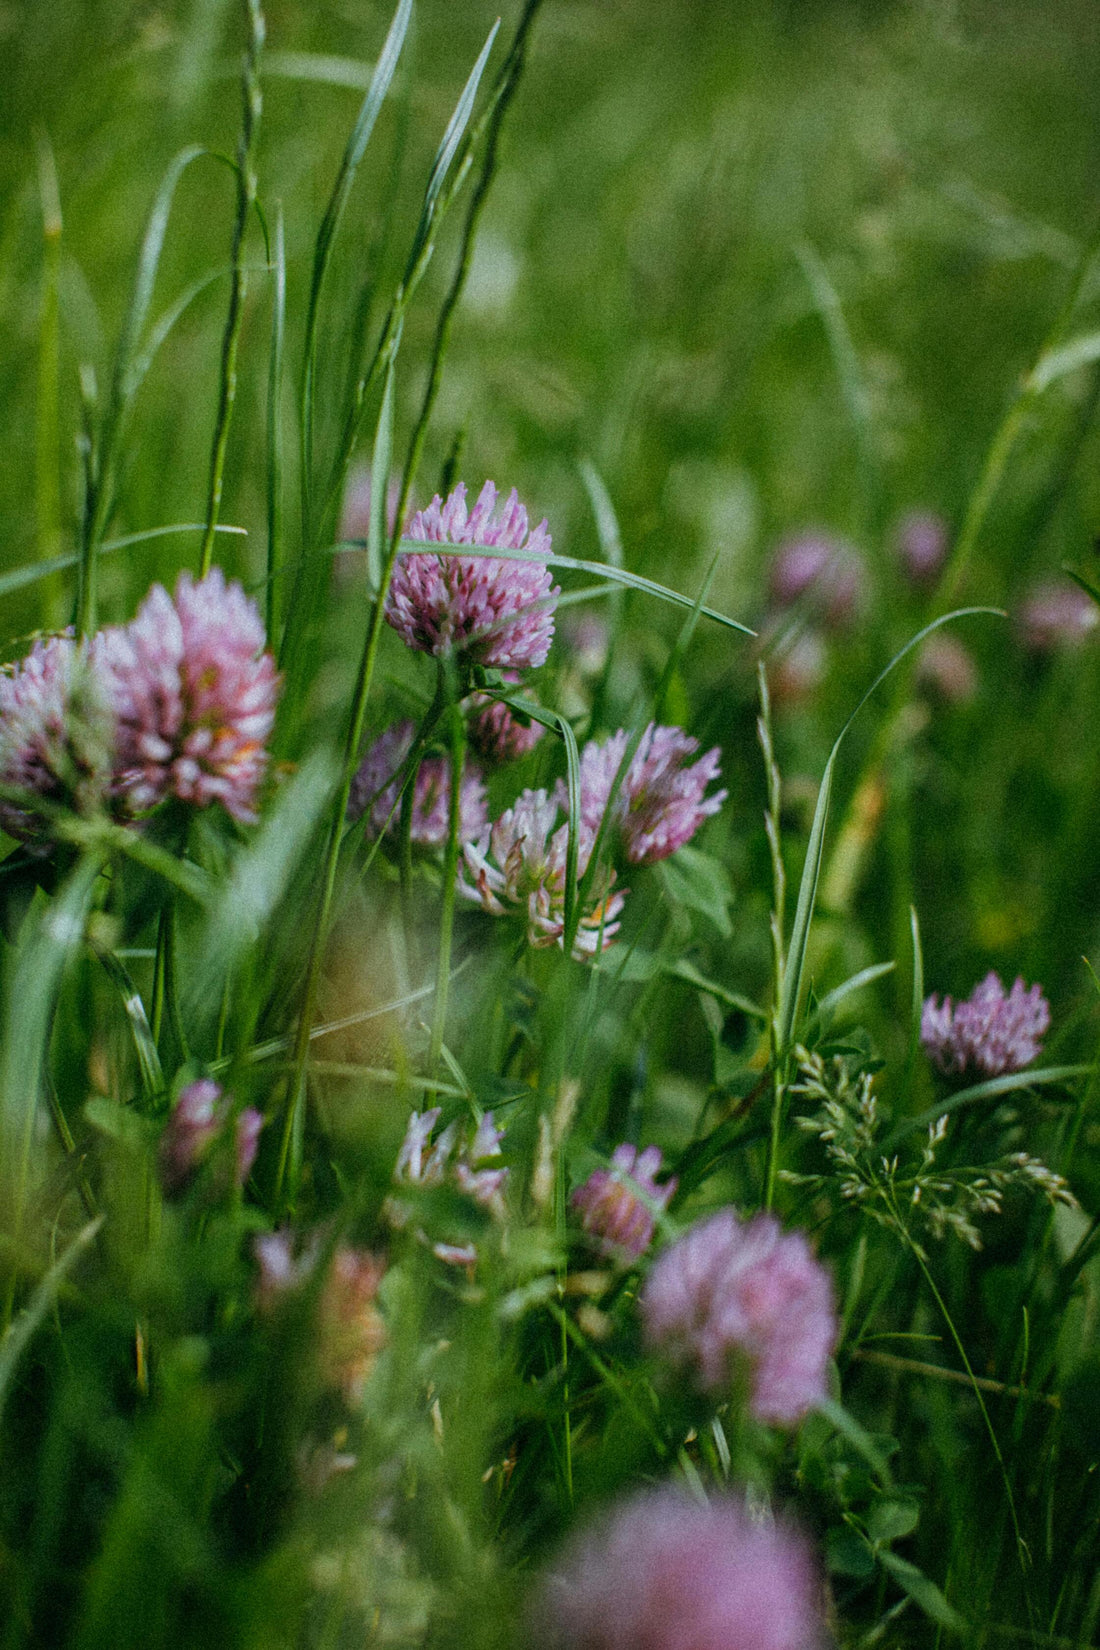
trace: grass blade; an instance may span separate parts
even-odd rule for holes
[[[68,1274],[96,1236],[104,1221],[100,1215],[86,1224],[45,1274],[23,1312],[8,1327],[0,1343],[0,1415],[3,1410],[19,1360],[49,1313]]]
[[[281,572],[283,551],[283,493],[282,489],[283,455],[281,407],[286,303],[286,266],[284,221],[281,202],[276,202],[273,267],[274,281],[268,387],[267,428],[267,519],[268,535],[267,558],[266,623],[268,639],[273,639],[278,634],[278,580]]]

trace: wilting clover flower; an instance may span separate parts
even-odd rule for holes
[[[546,660],[554,630],[553,607],[559,591],[542,559],[550,553],[551,541],[545,520],[528,535],[528,515],[513,489],[496,520],[497,488],[487,480],[472,511],[467,513],[465,485],[459,484],[443,504],[437,495],[426,510],[416,512],[404,536],[421,542],[524,550],[538,560],[517,560],[411,552],[398,556],[386,600],[385,617],[410,647],[439,656],[457,652],[482,665],[519,669],[541,665]]]
[[[861,559],[853,547],[826,534],[806,533],[785,541],[776,549],[769,571],[769,594],[773,605],[787,608],[806,595],[829,628],[843,628],[857,617],[861,606],[864,572]]]
[[[171,1195],[181,1192],[210,1155],[217,1142],[225,1136],[230,1113],[230,1102],[219,1084],[209,1079],[199,1079],[181,1090],[160,1140],[159,1155],[161,1177],[166,1191]],[[249,1106],[239,1113],[234,1124],[233,1137],[234,1178],[237,1186],[244,1185],[255,1159],[264,1117]]]
[[[569,831],[568,821],[558,826],[559,799],[541,790],[525,790],[514,804],[485,833],[465,847],[466,866],[472,880],[460,880],[459,892],[496,916],[518,907],[526,909],[529,944],[539,947],[564,943],[566,878]],[[591,955],[610,944],[618,930],[624,894],[611,891],[613,873],[605,880],[603,889],[581,916],[574,943],[575,956]],[[585,874],[595,837],[582,822],[578,837],[578,879]]]
[[[716,746],[689,767],[686,762],[699,748],[698,741],[678,728],[649,723],[622,779],[609,822],[619,832],[628,861],[646,866],[670,856],[689,841],[707,817],[717,812],[728,794],[724,789],[706,796],[707,785],[720,777],[719,751]],[[626,751],[629,735],[622,729],[602,743],[588,742],[580,756],[580,810],[582,826],[594,837],[607,808],[614,780]],[[556,794],[563,807],[567,805],[567,789],[561,781]]]
[[[507,704],[484,693],[475,693],[465,702],[468,715],[467,732],[471,747],[488,762],[498,764],[516,760],[531,751],[546,731],[540,722],[530,719],[525,724]],[[504,680],[509,686],[518,684],[520,679],[517,672],[504,672]]]
[[[652,1145],[641,1152],[625,1142],[612,1153],[610,1169],[596,1169],[572,1195],[571,1202],[585,1231],[604,1255],[630,1263],[638,1259],[648,1247],[653,1234],[655,1209],[665,1209],[678,1183],[674,1177],[659,1186],[654,1178],[661,1166],[661,1151]]]
[[[456,1120],[432,1138],[441,1112],[437,1106],[423,1113],[412,1112],[395,1167],[394,1180],[397,1187],[436,1187],[448,1184],[478,1204],[499,1222],[505,1218],[504,1192],[509,1176],[508,1167],[500,1165],[502,1132],[496,1128],[491,1111],[484,1114],[472,1134]],[[471,1243],[434,1242],[431,1246],[436,1257],[451,1264],[471,1265],[477,1260],[477,1248]],[[387,1199],[386,1212],[392,1224],[399,1228],[407,1225],[409,1210],[398,1194]]]
[[[826,1396],[827,1366],[837,1340],[837,1324],[832,1281],[801,1232],[784,1233],[775,1217],[764,1212],[743,1223],[732,1208],[725,1208],[697,1223],[663,1252],[651,1270],[639,1300],[648,1347],[695,1378],[701,1390],[715,1397],[725,1394],[734,1378],[747,1376],[750,1412],[761,1422],[792,1427]]]
[[[219,801],[238,822],[256,819],[256,799],[268,762],[266,743],[273,727],[279,680],[257,607],[236,582],[227,583],[220,569],[214,568],[197,583],[185,572],[180,575],[173,598],[155,584],[130,625],[106,629],[97,640],[118,723],[114,790],[131,813],[143,813],[169,797],[201,807]]]
[[[0,785],[26,793],[26,804],[0,801],[0,825],[15,837],[32,838],[42,833],[44,825],[34,806],[35,798],[88,814],[101,804],[110,783],[113,719],[110,702],[98,668],[97,650],[65,634],[37,640],[25,659],[0,671]]]
[[[820,1584],[810,1547],[802,1533],[785,1519],[763,1521],[752,1515],[740,1497],[725,1493],[702,1505],[682,1490],[671,1486],[644,1491],[614,1508],[599,1523],[576,1534],[537,1589],[529,1627],[539,1650],[818,1650],[825,1642],[820,1604]]]
[[[921,1024],[921,1044],[942,1071],[959,1073],[974,1068],[990,1078],[1020,1070],[1032,1062],[1041,1051],[1041,1040],[1050,1023],[1050,1008],[1038,984],[1027,989],[1019,976],[1007,994],[997,974],[991,971],[974,989],[968,999],[954,1006],[949,995],[940,1003],[936,995],[929,996],[924,1003]]]
[[[396,832],[400,822],[400,771],[414,740],[414,723],[406,719],[390,726],[369,748],[353,780],[348,802],[348,817],[355,820],[367,811],[369,833],[376,837],[387,829]],[[427,756],[421,761],[413,789],[410,835],[414,844],[427,848],[440,848],[448,841],[451,786],[451,764],[442,756]],[[463,771],[459,797],[459,840],[465,842],[479,835],[488,825],[486,790],[479,771],[472,763]]]

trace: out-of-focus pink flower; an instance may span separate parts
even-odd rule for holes
[[[808,1542],[799,1530],[785,1520],[763,1521],[753,1516],[740,1498],[726,1493],[703,1505],[676,1487],[645,1491],[612,1509],[601,1522],[576,1534],[540,1585],[531,1614],[530,1633],[540,1650],[819,1650],[825,1643],[818,1574]]]
[[[693,1226],[657,1258],[639,1299],[649,1349],[692,1374],[702,1390],[716,1397],[725,1394],[736,1375],[748,1376],[750,1412],[761,1422],[793,1427],[827,1395],[827,1368],[838,1334],[832,1281],[801,1232],[784,1233],[775,1217],[764,1212],[743,1223],[732,1208],[725,1208]]]
[[[1042,579],[1032,585],[1015,613],[1016,631],[1022,646],[1029,652],[1039,655],[1081,645],[1100,623],[1100,609],[1087,593],[1067,579]]]
[[[928,637],[921,647],[917,667],[917,682],[947,704],[963,704],[972,700],[977,690],[977,672],[973,657],[958,638],[940,631]]]
[[[370,746],[352,782],[347,816],[354,820],[369,810],[369,831],[373,837],[388,829],[396,833],[400,823],[399,772],[413,742],[416,727],[407,719],[392,725]],[[427,756],[421,761],[414,786],[411,819],[411,839],[417,845],[432,849],[445,846],[448,839],[451,786],[450,760],[440,756]],[[459,840],[465,842],[479,835],[488,825],[486,789],[477,766],[469,763],[463,770],[459,802]]]
[[[774,702],[784,705],[797,705],[813,697],[824,680],[827,666],[826,643],[818,631],[804,628],[777,646],[773,661],[769,669],[769,681]]]
[[[894,537],[895,553],[905,576],[914,586],[923,587],[934,582],[944,564],[948,548],[948,527],[943,518],[935,512],[926,510],[914,510],[903,516],[897,525]]]
[[[805,533],[784,541],[775,551],[769,571],[769,596],[774,605],[783,608],[790,606],[807,594],[823,622],[830,628],[843,628],[857,618],[863,603],[864,567],[858,552],[846,542],[823,533]]]
[[[219,801],[235,819],[248,823],[256,818],[256,800],[268,761],[266,743],[272,729],[280,683],[257,607],[236,582],[227,583],[220,569],[215,567],[197,584],[186,571],[179,576],[174,598],[155,584],[130,625],[106,629],[96,640],[118,721],[114,791],[132,813],[143,813],[170,796],[200,807]]]
[[[670,856],[689,841],[706,818],[717,812],[728,793],[723,789],[706,796],[707,785],[720,777],[719,748],[712,748],[690,767],[684,764],[700,748],[697,740],[679,729],[649,723],[620,785],[609,823],[620,833],[629,862],[646,866]],[[628,744],[627,732],[620,730],[602,743],[588,742],[580,756],[581,824],[594,837],[607,809],[612,786]],[[559,781],[556,799],[567,808],[567,787]]]
[[[1041,1053],[1041,1040],[1050,1023],[1050,1008],[1038,984],[1027,989],[1018,977],[1007,994],[998,976],[992,971],[974,989],[968,999],[954,1006],[948,995],[941,1005],[936,995],[928,997],[923,1006],[920,1041],[932,1059],[944,1072],[962,1072],[972,1068],[992,1078],[1025,1068]]]
[[[550,553],[551,541],[545,520],[528,535],[528,515],[513,489],[498,518],[493,520],[498,490],[487,480],[472,512],[467,513],[465,485],[459,484],[444,503],[436,495],[428,509],[416,512],[404,536],[421,542],[524,550],[536,559],[530,561],[407,552],[398,557],[386,601],[385,616],[409,646],[439,656],[458,651],[482,665],[521,669],[544,663],[554,631],[553,607],[559,591],[542,559]]]
[[[654,1209],[665,1209],[678,1184],[674,1177],[659,1186],[654,1178],[661,1167],[661,1151],[652,1146],[639,1153],[635,1147],[624,1142],[613,1151],[610,1169],[596,1169],[572,1195],[572,1207],[578,1212],[583,1228],[599,1249],[610,1258],[634,1262],[648,1249],[654,1229]]]
[[[491,1111],[484,1113],[472,1135],[456,1121],[434,1136],[441,1109],[437,1107],[422,1113],[412,1112],[395,1167],[394,1180],[398,1187],[434,1187],[449,1184],[487,1211],[498,1222],[505,1218],[504,1192],[509,1178],[509,1168],[500,1164],[502,1132],[496,1128]],[[478,1258],[476,1246],[468,1241],[456,1243],[445,1240],[432,1242],[431,1247],[436,1257],[449,1264],[473,1265]],[[409,1211],[398,1195],[386,1200],[386,1212],[393,1226],[400,1228],[408,1223]]]
[[[516,760],[531,751],[546,731],[540,722],[530,719],[525,725],[507,705],[485,693],[474,693],[466,702],[468,717],[467,731],[471,747],[488,762],[498,764]],[[504,672],[504,680],[510,685],[516,685],[521,680],[517,672]]]
[[[101,805],[109,784],[114,733],[110,700],[99,669],[97,650],[65,634],[37,640],[25,659],[0,671],[0,784],[27,793],[26,806],[10,801],[0,802],[0,825],[15,837],[34,838],[45,829],[33,806],[35,797],[88,815]]]
[[[465,857],[470,879],[459,881],[459,892],[496,916],[520,906],[526,909],[529,944],[540,947],[564,943],[566,874],[569,830],[568,822],[558,826],[559,802],[544,790],[526,790],[477,841],[466,844]],[[574,944],[574,956],[589,956],[609,946],[618,930],[624,894],[611,891],[612,877],[581,918]],[[595,839],[582,820],[578,840],[578,878],[584,875]]]
[[[219,1084],[209,1079],[198,1079],[181,1090],[160,1140],[159,1155],[161,1177],[166,1191],[172,1196],[182,1191],[209,1156],[216,1143],[224,1136],[232,1105]],[[264,1119],[255,1108],[247,1107],[240,1111],[234,1124],[233,1167],[236,1185],[243,1186],[255,1160]]]
[[[601,673],[607,661],[610,639],[610,631],[606,620],[595,613],[587,612],[574,615],[569,621],[563,621],[563,636],[569,663],[582,677],[595,677]]]
[[[318,1377],[324,1386],[339,1390],[348,1404],[357,1404],[380,1351],[387,1342],[387,1328],[375,1301],[386,1270],[386,1259],[365,1250],[342,1244],[333,1255],[317,1301],[316,1335],[313,1345]],[[312,1278],[318,1265],[322,1246],[318,1232],[301,1242],[287,1228],[255,1238],[254,1250],[260,1269],[256,1302],[262,1312],[275,1313]]]

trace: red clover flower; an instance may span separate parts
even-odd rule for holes
[[[196,583],[187,572],[181,573],[172,599],[161,585],[154,585],[130,625],[106,629],[96,641],[111,692],[117,721],[117,753],[114,789],[131,813],[142,814],[170,796],[199,807],[220,801],[233,819],[254,822],[256,798],[269,761],[265,744],[273,727],[279,680],[258,609],[236,582],[228,583],[217,567]]]
[[[819,1598],[820,1583],[809,1544],[801,1531],[784,1519],[764,1521],[753,1515],[740,1497],[725,1493],[704,1504],[672,1486],[639,1492],[572,1539],[539,1588],[530,1625],[539,1650],[818,1650],[825,1642]]]
[[[467,513],[465,485],[459,484],[443,504],[437,494],[427,509],[415,513],[404,536],[421,542],[524,550],[537,559],[531,561],[407,552],[398,556],[386,600],[385,617],[408,646],[440,657],[456,651],[485,666],[524,668],[541,665],[547,657],[554,630],[553,605],[559,592],[541,558],[550,554],[551,540],[545,520],[528,535],[528,515],[513,489],[496,520],[497,488],[487,480],[472,511]]]
[[[698,741],[678,728],[649,723],[621,782],[610,821],[620,834],[628,861],[647,866],[672,855],[689,841],[707,817],[717,812],[729,793],[724,789],[705,795],[708,784],[720,778],[719,749],[713,748],[690,766],[685,765],[700,747]],[[612,786],[627,747],[628,734],[622,728],[603,743],[589,742],[580,755],[581,824],[594,838],[608,806]],[[557,798],[566,807],[568,794],[564,782],[558,782]]]
[[[641,1152],[624,1142],[612,1153],[610,1169],[597,1168],[572,1195],[571,1202],[585,1231],[605,1257],[630,1264],[639,1259],[650,1244],[654,1227],[654,1209],[665,1209],[678,1183],[674,1177],[659,1186],[654,1178],[661,1166],[661,1151],[653,1145]]]
[[[933,1062],[946,1072],[960,1073],[972,1068],[991,1078],[1020,1070],[1030,1064],[1041,1052],[1041,1038],[1050,1026],[1050,1009],[1038,983],[1027,989],[1019,976],[1007,994],[997,974],[991,971],[974,989],[968,999],[954,1006],[949,995],[940,1003],[936,994],[928,997],[923,1006],[920,1040]]]
[[[827,1395],[827,1368],[838,1334],[832,1281],[801,1232],[783,1232],[774,1216],[764,1212],[743,1223],[732,1208],[724,1208],[693,1226],[659,1256],[639,1297],[645,1336],[650,1349],[692,1374],[703,1391],[718,1398],[728,1392],[731,1380],[744,1370],[749,1378],[749,1410],[760,1422],[793,1427]]]
[[[36,837],[44,827],[34,810],[35,797],[88,814],[101,804],[109,786],[113,732],[110,704],[98,665],[98,650],[63,634],[36,641],[25,659],[0,671],[0,784],[26,793],[26,805],[10,801],[0,802],[0,826],[16,837]]]
[[[413,743],[415,728],[411,720],[403,720],[386,729],[370,746],[352,782],[348,806],[349,819],[356,819],[369,810],[368,831],[375,838],[387,829],[396,833],[400,822],[399,779],[401,767]],[[427,756],[421,761],[414,784],[411,819],[411,840],[418,846],[432,849],[445,846],[448,839],[451,789],[451,764],[444,756]],[[486,790],[479,771],[472,763],[462,773],[459,802],[459,840],[464,843],[478,836],[488,825]]]

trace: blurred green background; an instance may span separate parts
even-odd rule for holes
[[[711,601],[752,624],[765,614],[768,561],[778,540],[809,526],[847,537],[864,557],[860,620],[826,641],[824,679],[776,713],[795,841],[833,735],[863,688],[928,611],[899,575],[892,534],[905,510],[934,509],[957,531],[995,433],[1065,302],[1100,210],[1100,13],[1090,0],[1019,3],[799,4],[546,0],[455,333],[417,496],[426,499],[457,433],[464,432],[463,475],[517,486],[566,554],[597,555],[597,532],[577,461],[592,460],[616,503],[627,565],[692,593],[717,554]],[[0,431],[0,564],[8,568],[73,548],[79,509],[80,371],[104,393],[148,207],[169,157],[188,141],[234,153],[244,8],[225,0],[172,5],[12,0],[0,10]],[[898,952],[913,899],[924,927],[928,986],[965,992],[987,966],[1045,981],[1063,1027],[1091,1001],[1080,955],[1097,951],[1100,678],[1094,643],[1028,654],[1011,623],[986,617],[958,628],[977,668],[973,697],[952,704],[928,693],[881,770],[886,805],[838,896],[836,942],[846,965]],[[336,405],[369,340],[403,260],[435,144],[496,11],[479,0],[420,0],[408,50],[342,227],[322,340],[320,450],[332,450]],[[231,172],[207,160],[190,168],[178,190],[152,313],[208,277],[162,346],[132,411],[113,535],[203,516],[234,205]],[[258,192],[269,223],[282,202],[288,244],[288,368],[283,410],[293,460],[295,387],[313,236],[390,12],[384,4],[269,3]],[[1034,404],[995,498],[960,598],[1014,608],[1033,578],[1071,564],[1090,576],[1100,515],[1095,365],[1064,376]],[[700,635],[674,704],[680,721],[723,745],[733,804],[710,836],[754,920],[738,924],[727,965],[752,990],[766,971],[753,649],[714,629]],[[247,582],[261,579],[265,553],[265,407],[271,304],[262,235],[252,226],[251,276],[223,515],[251,536],[221,542],[222,559]],[[453,263],[456,213],[410,316],[399,376],[399,451],[418,404],[436,310]],[[673,619],[632,599],[607,706],[612,724],[660,666]],[[150,581],[193,559],[190,538],[164,538],[104,562],[103,616],[124,617]],[[47,615],[40,584],[6,596],[4,632],[12,655]],[[46,218],[55,163],[61,213],[57,370],[51,344]],[[876,737],[874,714],[856,728],[837,794],[841,819]],[[1086,278],[1069,333],[1096,327],[1100,278]],[[292,461],[285,494],[292,541],[296,491]]]

